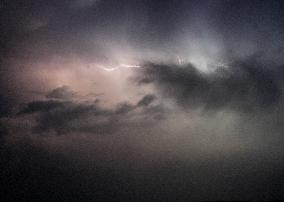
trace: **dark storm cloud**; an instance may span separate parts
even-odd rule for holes
[[[156,96],[152,94],[149,94],[145,96],[137,103],[137,106],[147,106],[151,103],[156,99]]]
[[[249,55],[256,51],[264,51],[265,58],[273,57],[278,60],[282,58],[279,50],[283,50],[283,16],[281,12],[283,5],[280,1],[266,2],[253,1],[249,3],[240,1],[220,1],[216,2],[206,1],[188,1],[184,0],[148,1],[141,0],[133,1],[128,0],[116,1],[109,0],[105,1],[85,0],[60,1],[52,0],[47,2],[43,0],[37,1],[30,0],[26,1],[12,0],[3,2],[1,6],[1,16],[0,21],[2,29],[0,34],[1,69],[10,69],[4,62],[20,59],[26,62],[47,61],[54,57],[78,57],[85,62],[112,63],[114,59],[111,54],[119,53],[125,47],[129,47],[134,52],[123,51],[127,55],[133,55],[142,60],[158,60],[156,55],[166,55],[166,58],[175,57],[179,53],[186,58],[194,56],[195,52],[206,55],[212,55],[216,52],[221,51],[221,57]],[[4,85],[7,72],[3,72],[1,75]]]
[[[136,107],[128,103],[120,103],[115,110],[115,114],[126,114],[131,111]]]
[[[204,73],[199,71],[194,65],[190,64],[182,66],[157,64],[147,64],[138,77],[139,82],[143,84],[152,83],[162,92],[164,96],[170,97],[176,100],[178,104],[184,107],[201,107],[209,110],[211,109],[216,110],[224,108],[228,108],[238,111],[248,111],[257,109],[260,110],[276,105],[279,101],[282,95],[283,80],[284,76],[281,66],[266,66],[254,60],[247,59],[249,60],[232,62],[228,67],[218,67],[211,73]]]
[[[143,36],[140,32],[147,20],[144,14],[145,3],[141,1],[134,2],[130,1],[123,1],[119,2],[115,1],[75,0],[69,1],[65,0],[61,1],[52,0],[48,2],[44,0],[36,1],[31,0],[25,1],[13,0],[11,1],[5,1],[1,3],[1,15],[0,22],[2,27],[0,40],[1,44],[1,57],[16,58],[35,61],[45,61],[54,56],[77,56],[87,61],[104,61],[109,59],[109,51],[112,50],[114,44],[119,43],[127,38],[128,41],[136,42]]]
[[[59,87],[53,90],[46,95],[47,98],[64,99],[70,99],[74,97],[75,96],[75,92],[74,92],[67,86],[61,86],[63,87]]]
[[[65,102],[50,100],[46,101],[34,101],[30,103],[28,103],[26,107],[17,114],[27,114],[31,113],[40,112],[49,111],[59,107],[62,107],[69,104],[68,102]]]
[[[79,131],[83,132],[89,130],[90,132],[93,127],[94,133],[96,128],[105,128],[104,126],[107,122],[110,127],[109,119],[104,123],[98,124],[101,118],[107,116],[113,112],[110,111],[101,109],[101,108],[94,104],[89,104],[59,101],[48,100],[46,101],[35,101],[27,104],[27,105],[18,115],[37,113],[38,115],[36,119],[37,121],[37,125],[34,129],[35,132],[39,132],[43,133],[45,132],[54,131],[60,134],[69,132],[74,131]],[[84,122],[80,122],[78,125],[74,125],[73,121],[74,122],[82,120],[86,121],[90,117],[95,117],[91,124],[92,126],[87,125],[86,126]],[[111,129],[111,127],[108,128]]]
[[[72,132],[101,133],[112,133],[114,129],[123,125],[131,125],[128,119],[136,115],[146,115],[154,118],[163,112],[163,108],[157,106],[148,106],[155,100],[155,96],[151,94],[145,96],[134,105],[127,103],[127,102],[118,104],[114,109],[107,109],[100,106],[98,101],[90,104],[89,102],[82,102],[55,100],[41,100],[28,103],[26,105],[17,115],[34,114],[37,124],[34,129],[34,132],[44,133],[47,132],[54,131],[59,134],[66,134]],[[61,89],[63,88],[57,88],[46,94],[50,98],[50,94],[56,92],[55,94],[58,95],[58,89],[59,89],[61,98]],[[145,109],[141,112],[130,113],[141,108]],[[143,118],[138,120],[143,122]]]
[[[249,1],[235,0],[214,1],[188,0],[5,0],[0,3],[0,183],[3,201],[102,201],[131,201],[254,200],[259,201],[280,200],[284,198],[283,173],[284,169],[283,146],[284,117],[283,96],[284,4],[282,0],[266,1],[253,0]],[[133,103],[127,100],[110,108],[102,107],[100,101],[92,101],[99,94],[87,94],[84,99],[68,87],[63,86],[48,92],[42,100],[26,95],[18,96],[26,93],[18,79],[23,77],[23,83],[33,87],[42,87],[44,82],[32,80],[42,68],[44,74],[54,64],[50,58],[57,57],[65,61],[80,59],[86,63],[105,63],[116,64],[112,54],[132,55],[132,49],[142,61],[160,61],[160,54],[166,58],[181,56],[180,61],[200,60],[227,61],[233,58],[239,58],[225,67],[221,67],[208,74],[200,71],[196,65],[148,64],[139,72],[138,81],[142,84],[154,84],[158,92],[152,92]],[[227,112],[220,115],[187,113],[188,108],[202,108],[206,111]],[[166,108],[168,98],[173,99],[183,109],[182,113],[175,106],[172,112]],[[244,60],[257,52],[262,52],[257,60]],[[234,118],[244,111],[252,115]],[[48,87],[41,89],[28,89],[44,93]],[[62,67],[67,73],[68,66],[63,63]],[[46,74],[43,78],[56,82]],[[75,68],[80,69],[87,65],[83,64]],[[15,92],[9,89],[18,85]],[[107,93],[101,88],[97,92]],[[20,105],[19,114],[14,115]],[[51,77],[57,77],[56,70]],[[95,134],[114,134],[100,136]],[[53,136],[53,132],[62,136]],[[31,99],[23,101],[23,97]],[[88,146],[95,150],[87,150]],[[126,50],[129,45],[131,51]]]

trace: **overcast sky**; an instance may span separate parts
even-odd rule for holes
[[[280,0],[220,0],[216,1],[180,0],[1,0],[0,5],[0,144],[1,187],[8,201],[56,200],[61,201],[136,201],[243,200],[279,200],[284,198],[284,136],[284,101],[283,97],[284,69],[284,3]]]

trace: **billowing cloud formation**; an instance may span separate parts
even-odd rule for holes
[[[143,124],[143,117],[147,116],[148,122],[163,113],[163,110],[160,106],[159,110],[152,110],[157,109],[157,105],[149,106],[156,98],[150,94],[145,96],[135,105],[124,103],[120,103],[113,109],[102,108],[99,104],[99,100],[96,100],[92,103],[86,102],[82,102],[58,100],[50,100],[34,101],[27,104],[18,114],[19,116],[27,114],[36,114],[36,120],[37,124],[34,129],[34,132],[46,133],[47,132],[53,131],[59,134],[67,134],[71,132],[90,133],[100,134],[103,133],[110,133],[118,127],[135,125],[136,122]],[[69,91],[66,92],[66,87],[61,87],[53,90],[47,94],[47,98],[64,98],[69,97]]]
[[[191,64],[180,66],[175,65],[151,64],[145,65],[145,68],[139,72],[138,81],[141,84],[153,83],[162,94],[167,97],[174,98],[178,104],[184,107],[199,107],[204,108],[207,110],[219,110],[225,108],[232,109],[236,111],[249,112],[252,110],[261,110],[278,104],[282,97],[283,89],[283,81],[284,75],[282,70],[282,66],[274,66],[272,65],[266,66],[254,60],[246,60],[234,62],[225,67],[218,67],[212,72],[208,73],[200,72],[195,66]]]
[[[284,70],[283,66],[284,34],[284,4],[282,0],[266,1],[252,0],[248,1],[228,0],[213,1],[205,0],[164,0],[160,1],[134,0],[7,0],[0,3],[0,187],[6,201],[95,201],[171,201],[254,200],[259,201],[280,200],[284,198],[283,176],[284,164],[283,138],[284,124],[283,86]]]

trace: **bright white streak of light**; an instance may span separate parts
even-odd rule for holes
[[[128,68],[141,68],[141,66],[137,65],[121,64],[118,66]]]
[[[97,65],[98,67],[104,70],[109,72],[114,71],[122,67],[125,68],[141,68],[141,66],[137,65],[123,64],[118,65],[120,66],[114,67],[106,67],[101,65]]]
[[[104,70],[109,72],[117,70],[119,67],[109,68],[100,66],[98,67]]]

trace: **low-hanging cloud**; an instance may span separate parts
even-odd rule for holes
[[[284,47],[283,22],[284,1],[234,1],[166,0],[162,1],[134,0],[8,0],[0,2],[0,184],[4,201],[44,201],[48,199],[52,201],[170,201],[254,200],[259,201],[281,200],[284,196],[284,154],[283,150],[284,112],[283,97],[284,65],[283,54]],[[136,85],[126,80],[137,72]]]
[[[180,106],[185,107],[198,108],[200,107],[206,110],[215,110],[230,109],[242,112],[249,112],[255,110],[263,110],[267,108],[272,107],[280,102],[283,91],[283,72],[280,65],[273,65],[267,66],[256,61],[248,59],[243,61],[235,61],[225,67],[218,67],[209,73],[200,72],[198,68],[191,64],[180,66],[169,64],[146,64],[144,68],[138,72],[138,83],[143,84],[154,84],[157,90],[161,92],[166,97],[173,98]]]
[[[151,94],[146,95],[139,100],[136,104],[131,104],[126,102],[117,104],[117,106],[113,108],[105,108],[100,105],[100,101],[96,100],[92,103],[84,101],[79,102],[72,100],[63,100],[67,97],[70,98],[70,92],[74,93],[69,88],[67,92],[67,87],[59,87],[47,93],[48,100],[40,100],[27,103],[25,107],[18,112],[18,116],[27,115],[35,115],[35,119],[37,123],[33,130],[35,133],[44,133],[52,131],[56,132],[58,134],[67,134],[71,132],[98,133],[96,134],[105,133],[112,133],[119,126],[135,124],[134,122],[143,122],[143,118],[139,118],[142,115],[155,118],[164,112],[161,106],[158,111],[157,104],[150,106],[151,103],[155,100],[155,96]],[[138,116],[139,120],[131,121],[134,116]],[[49,99],[51,98],[58,98],[56,99]]]

